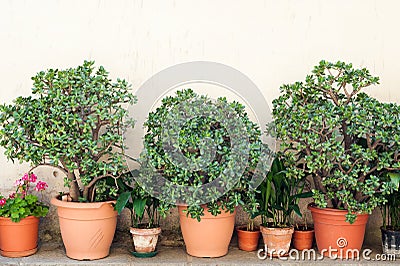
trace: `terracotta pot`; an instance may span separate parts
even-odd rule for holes
[[[395,258],[400,258],[400,231],[389,230],[391,228],[387,228],[381,227],[382,241],[382,249],[385,254],[395,255],[397,257]]]
[[[311,211],[314,223],[315,237],[319,252],[323,255],[328,257],[349,258],[347,259],[353,258],[354,249],[360,251],[363,243],[366,225],[368,220],[369,214],[359,214],[353,224],[346,222],[346,217],[347,211],[328,208],[318,208],[313,204],[309,204],[308,209]]]
[[[33,216],[29,216],[16,223],[12,222],[10,218],[0,217],[0,255],[7,257],[21,257],[28,256],[34,254],[37,250],[38,236],[39,218]]]
[[[240,226],[236,228],[236,229],[238,237],[238,243],[239,249],[246,251],[253,251],[257,250],[259,240],[260,232],[258,227],[254,227],[254,231],[247,231],[247,226]]]
[[[290,246],[292,235],[294,230],[293,227],[287,228],[272,228],[260,226],[260,230],[262,234],[265,247],[267,253],[273,256],[282,256],[288,253]]]
[[[201,221],[199,222],[187,215],[184,211],[187,207],[179,206],[178,208],[180,220],[180,224],[182,233],[186,247],[187,254],[197,257],[220,257],[227,254],[230,241],[233,233],[236,211],[233,213],[226,212],[223,210],[221,214],[217,216],[214,216],[208,212],[208,208],[204,206],[204,216],[201,217]]]
[[[160,227],[147,229],[135,228],[131,227],[130,232],[132,235],[134,247],[136,252],[141,253],[149,253],[155,251],[156,245],[157,245],[158,237],[161,232],[161,228]]]
[[[295,229],[294,231],[292,241],[293,239],[293,244],[294,248],[300,251],[307,249],[307,250],[312,248],[314,237],[314,230],[313,228],[309,228],[306,230],[299,230]]]
[[[113,201],[105,202],[84,203],[61,201],[56,198],[52,198],[51,203],[58,208],[58,214],[61,233],[67,256],[73,259],[80,260],[93,260],[103,258],[108,256],[110,247],[114,236],[117,220],[117,213],[112,205]]]

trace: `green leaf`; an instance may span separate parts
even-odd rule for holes
[[[389,172],[388,175],[390,178],[390,182],[393,184],[397,191],[399,189],[400,179],[400,173],[398,172]]]
[[[129,192],[124,192],[120,194],[114,207],[115,210],[120,214],[125,207],[127,203],[131,197],[131,192],[127,191]]]
[[[145,209],[147,199],[141,198],[135,198],[133,201],[133,208],[135,213],[141,218],[143,217]]]

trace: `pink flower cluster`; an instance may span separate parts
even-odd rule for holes
[[[17,187],[16,192],[10,194],[8,198],[9,199],[14,199],[17,197],[24,199],[28,192],[32,182],[32,184],[36,183],[35,188],[33,188],[37,191],[44,191],[47,187],[48,189],[48,185],[46,182],[40,181],[37,180],[37,176],[33,173],[25,173],[21,178],[16,180],[14,184]],[[0,195],[0,207],[4,206],[6,204],[7,200],[7,199]]]
[[[33,173],[25,173],[21,179],[20,180],[24,181],[28,181],[34,183],[36,182],[37,178],[37,176]]]

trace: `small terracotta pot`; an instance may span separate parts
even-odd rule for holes
[[[136,252],[141,253],[149,253],[155,251],[156,245],[157,245],[158,237],[161,232],[161,228],[160,227],[147,229],[135,228],[131,227],[130,232],[132,235],[134,247]]]
[[[93,260],[103,258],[108,256],[110,247],[114,236],[117,220],[117,213],[112,205],[113,201],[105,202],[83,203],[62,201],[52,197],[51,203],[57,207],[61,233],[67,256],[73,259],[80,260]]]
[[[290,246],[292,236],[294,229],[293,227],[287,228],[272,228],[260,226],[260,230],[262,234],[266,250],[267,253],[273,256],[282,256],[288,253]]]
[[[309,228],[306,230],[299,230],[295,229],[294,231],[292,241],[293,239],[293,244],[294,248],[300,251],[307,249],[311,249],[313,244],[314,236],[314,230],[313,228]]]
[[[226,255],[228,251],[229,244],[233,234],[236,211],[233,213],[223,211],[218,216],[214,216],[208,211],[208,207],[204,206],[204,216],[201,217],[201,221],[199,223],[197,220],[187,216],[186,212],[182,212],[187,208],[183,206],[179,206],[178,208],[180,220],[180,224],[182,233],[186,247],[186,250],[189,255],[197,257],[220,257]]]
[[[239,249],[246,251],[253,251],[257,250],[259,240],[260,232],[259,228],[257,227],[253,228],[256,230],[252,231],[247,231],[247,226],[240,226],[236,228],[236,229],[238,237],[238,243]]]
[[[351,224],[345,221],[347,212],[346,210],[341,210],[329,208],[318,208],[313,204],[309,204],[308,207],[312,214],[314,224],[315,236],[318,249],[322,255],[331,257],[333,256],[338,258],[349,259],[353,258],[354,250],[360,251],[364,240],[365,230],[369,215],[367,214],[358,214],[355,222]]]
[[[21,257],[28,256],[34,254],[37,250],[38,236],[39,218],[33,216],[29,216],[16,223],[12,222],[10,218],[0,217],[0,255],[7,257]]]

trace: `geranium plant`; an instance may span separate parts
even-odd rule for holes
[[[0,195],[0,217],[4,217],[9,218],[14,222],[19,222],[20,220],[29,216],[41,217],[45,217],[47,215],[49,208],[47,205],[40,201],[37,195],[33,194],[34,190],[37,193],[43,193],[48,186],[45,182],[37,180],[37,176],[33,173],[25,173],[22,178],[16,180],[15,184],[16,188],[14,192],[7,197]]]
[[[63,70],[53,69],[42,71],[32,78],[33,82],[32,96],[18,97],[13,104],[4,104],[0,106],[0,145],[5,148],[5,153],[8,158],[30,162],[37,167],[45,165],[58,168],[65,176],[65,184],[69,189],[68,196],[70,200],[87,202],[107,200],[116,196],[117,189],[115,179],[119,177],[126,168],[123,152],[124,148],[122,133],[125,128],[134,124],[129,120],[123,121],[128,115],[125,105],[134,103],[136,98],[130,93],[128,83],[124,80],[118,79],[114,82],[109,78],[108,73],[102,66],[96,69],[93,62],[85,61],[83,65]]]
[[[378,84],[379,78],[372,76],[366,68],[359,69],[353,68],[352,64],[341,62],[333,63],[321,61],[307,77],[304,82],[298,82],[281,86],[281,96],[273,101],[273,107],[274,127],[276,135],[282,142],[281,148],[284,154],[289,158],[288,171],[289,176],[302,178],[306,176],[311,178],[314,184],[313,195],[315,203],[318,207],[329,207],[348,210],[347,221],[353,223],[357,213],[370,213],[377,206],[385,201],[385,195],[390,192],[392,185],[384,176],[386,171],[392,171],[400,168],[400,155],[399,151],[400,139],[400,107],[394,103],[383,103],[363,92],[365,88]]]

